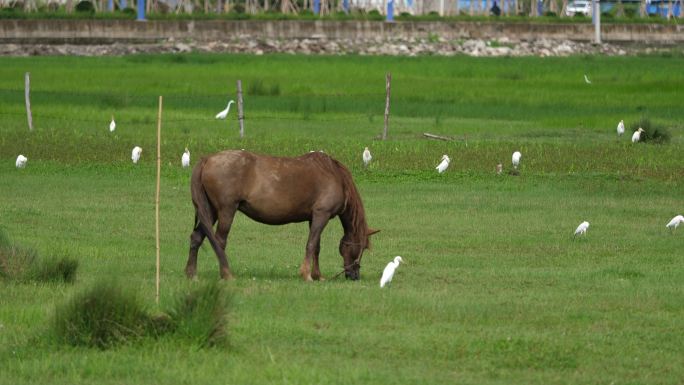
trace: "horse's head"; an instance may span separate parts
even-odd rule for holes
[[[363,252],[370,247],[370,236],[380,231],[378,230],[368,229],[367,234],[359,240],[350,240],[345,237],[340,241],[339,250],[344,260],[344,264],[345,278],[353,280],[358,280],[360,276],[360,263]]]

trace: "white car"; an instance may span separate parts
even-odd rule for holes
[[[566,11],[566,16],[573,16],[578,13],[589,17],[592,13],[592,5],[591,1],[578,0],[568,4]]]

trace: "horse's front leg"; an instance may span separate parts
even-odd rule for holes
[[[321,276],[318,266],[318,256],[320,249],[320,236],[328,221],[328,216],[322,214],[314,215],[310,223],[310,231],[306,247],[306,251],[304,259],[300,268],[300,274],[305,281],[311,281],[315,279],[318,280]],[[313,273],[311,268],[312,260],[314,261],[314,268]]]
[[[320,243],[320,236],[319,239],[316,245],[315,251],[313,257],[313,267],[311,275],[314,281],[315,280],[324,280],[324,279],[321,274],[319,267],[319,263]]]

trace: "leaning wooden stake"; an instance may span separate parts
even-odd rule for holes
[[[389,120],[390,104],[390,99],[391,77],[391,73],[388,72],[386,75],[386,101],[384,119],[384,128],[382,137],[383,141],[387,139]]]
[[[423,136],[429,139],[435,139],[437,140],[450,141],[454,139],[452,137],[439,135],[428,133],[423,133]]]
[[[244,138],[244,121],[243,108],[242,89],[241,80],[237,80],[237,87],[238,109],[238,119],[240,131],[240,138]]]
[[[161,127],[162,105],[162,96],[159,96],[158,124],[157,125],[157,164],[156,187],[155,209],[156,229],[156,295],[155,299],[157,304],[159,303],[160,291],[160,219],[159,212],[160,190],[160,179],[161,157]]]
[[[25,100],[27,115],[29,129],[31,132],[33,128],[32,123],[32,116],[30,104],[30,73],[26,71],[25,76]]]

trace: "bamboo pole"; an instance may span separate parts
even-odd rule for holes
[[[159,304],[160,290],[160,217],[159,213],[160,191],[160,180],[161,158],[161,127],[162,105],[162,96],[159,96],[158,125],[157,123],[157,163],[156,186],[155,211],[156,229],[156,236],[155,234],[156,242],[156,294],[155,299],[157,304]]]
[[[592,0],[592,9],[594,21],[595,33],[595,44],[601,44],[601,21],[600,2],[596,0]]]
[[[25,100],[29,130],[32,131],[33,129],[32,120],[32,116],[30,102],[30,73],[26,71],[25,76]]]
[[[387,140],[389,122],[390,106],[390,100],[391,78],[391,73],[388,72],[386,75],[386,100],[384,120],[384,126],[382,138],[383,140]]]
[[[240,133],[240,138],[244,138],[244,119],[243,108],[242,87],[241,80],[237,80],[237,87],[238,109],[238,118]]]

